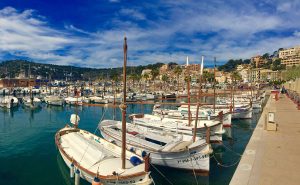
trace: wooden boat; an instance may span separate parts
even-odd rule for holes
[[[171,132],[167,132],[163,129],[159,130],[151,128],[142,127],[138,125],[127,123],[126,138],[127,149],[129,149],[137,154],[141,156],[148,154],[150,154],[150,160],[152,164],[164,166],[178,169],[187,170],[193,170],[198,173],[209,174],[209,154],[212,152],[210,144],[206,143],[205,139],[199,139],[194,143],[191,138],[189,140],[183,139],[184,135]],[[122,131],[121,122],[112,120],[103,120],[99,125],[100,130],[102,135],[105,139],[115,143],[121,146],[121,133]]]
[[[24,97],[23,100],[24,107],[25,106],[33,109],[38,108],[41,106],[41,100],[39,98],[33,97]]]
[[[160,107],[154,106],[153,110],[153,114],[156,115],[162,116],[165,118],[172,118],[176,119],[187,120],[188,118],[188,107],[185,105],[181,105],[177,110],[167,109],[161,109]],[[219,115],[219,112],[214,113],[212,109],[210,108],[200,108],[198,112],[198,119],[203,120],[211,120],[218,119]],[[224,127],[230,127],[231,125],[231,118],[232,116],[230,112],[229,111],[223,114],[222,122]],[[192,119],[196,119],[196,106],[190,108],[191,113],[191,117]]]
[[[65,98],[65,102],[70,105],[75,105],[82,106],[83,105],[83,101],[82,97],[72,97],[68,96],[70,97]]]
[[[16,97],[10,96],[7,96],[0,98],[0,107],[6,108],[8,109],[18,106],[19,101],[18,100]]]
[[[138,115],[134,114],[129,117],[133,120],[133,124],[135,124],[150,128],[155,128],[160,130],[163,129],[182,134],[189,136],[193,136],[195,120],[192,121],[190,127],[188,124],[188,120],[183,120],[171,118],[164,118],[159,116],[147,114],[140,114]],[[206,137],[206,132],[209,127],[210,133],[210,137],[209,135],[210,142],[218,143],[222,142],[222,134],[226,131],[223,128],[222,122],[218,120],[201,120],[201,122],[197,125],[197,129],[196,131],[198,136],[204,138]]]
[[[146,155],[145,161],[140,157],[127,150],[126,149],[126,132],[121,133],[122,137],[122,147],[101,138],[84,130],[78,129],[77,127],[79,119],[78,115],[72,115],[70,120],[74,127],[67,126],[59,131],[57,133],[55,137],[56,144],[65,162],[70,169],[74,167],[80,172],[80,177],[92,183],[94,178],[99,179],[102,184],[126,184],[147,185],[153,183],[149,170],[149,157]],[[127,48],[126,37],[124,40],[124,79],[123,92],[125,98],[126,96],[126,72]],[[124,101],[121,107],[122,109],[122,121],[126,123],[126,102],[124,97]],[[121,127],[126,129],[126,124],[122,124]]]
[[[61,106],[64,105],[64,101],[61,97],[53,95],[49,96],[44,97],[44,101],[49,105]]]
[[[98,96],[93,96],[91,97],[90,98],[91,102],[93,103],[108,104],[109,103],[108,99],[103,98]]]
[[[63,159],[68,167],[78,169],[80,172],[80,177],[91,183],[95,177],[99,177],[101,184],[134,184],[147,185],[152,183],[152,180],[148,171],[148,165],[144,163],[142,158],[128,151],[126,153],[126,169],[121,169],[121,161],[120,154],[122,148],[97,136],[89,132],[68,125],[57,132],[55,136],[55,142]]]

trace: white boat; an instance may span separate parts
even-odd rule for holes
[[[154,100],[158,98],[158,96],[154,94],[151,94],[147,93],[146,96],[146,100]]]
[[[6,97],[1,97],[0,100],[0,107],[6,108],[8,109],[18,106],[19,101],[18,100],[16,97],[10,96],[4,96]]]
[[[44,97],[44,101],[49,105],[62,106],[64,104],[64,100],[60,97],[59,96],[51,95],[52,96],[48,96]]]
[[[34,98],[29,97],[25,97],[24,96],[23,101],[24,106],[29,107],[33,109],[38,108],[41,106],[41,100],[39,98],[33,97]]]
[[[133,120],[133,124],[135,124],[150,128],[155,128],[160,130],[162,129],[176,133],[184,134],[185,135],[190,138],[193,136],[193,135],[195,120],[191,121],[191,125],[188,125],[188,120],[183,120],[171,118],[164,118],[159,116],[147,114],[137,115],[134,114],[129,117]],[[221,143],[222,141],[222,135],[225,131],[222,124],[219,120],[202,120],[197,122],[197,134],[199,137],[206,138],[206,133],[208,128],[210,131],[210,141],[214,143]]]
[[[142,158],[126,150],[126,169],[121,169],[121,160],[120,155],[121,151],[121,147],[107,141],[89,132],[73,127],[68,126],[58,131],[55,136],[55,143],[66,165],[72,170],[78,170],[81,178],[86,180],[91,183],[95,177],[99,178],[102,184],[126,184],[147,185],[152,183],[152,178],[151,178],[147,168],[150,165],[144,163]]]
[[[249,105],[241,104],[236,104],[235,103],[234,108],[230,108],[230,106],[220,104],[216,104],[218,105],[215,105],[215,111],[219,112],[220,111],[227,112],[231,112],[232,116],[230,117],[233,119],[251,119],[252,117],[253,112],[253,108]],[[208,108],[213,109],[213,105],[204,105],[203,108]]]
[[[83,104],[82,98],[80,97],[69,97],[71,96],[68,97],[64,99],[67,104],[73,105],[77,105],[82,106]]]
[[[159,115],[164,117],[177,119],[186,120],[188,119],[188,108],[186,105],[182,105],[177,109],[179,110],[163,109],[159,108],[161,107],[154,106],[153,110],[153,114],[155,115]],[[219,112],[214,113],[212,109],[210,108],[201,108],[200,106],[198,113],[198,119],[201,120],[209,120],[218,119],[220,115],[219,116]],[[231,125],[231,120],[232,116],[230,112],[229,111],[227,112],[223,112],[222,121],[224,127],[230,127]],[[190,108],[191,115],[191,119],[196,119],[196,112],[197,110],[195,106]]]
[[[10,91],[8,91],[10,90],[6,88],[2,88],[1,90],[0,88],[0,95],[8,95]]]
[[[90,99],[92,103],[107,104],[109,103],[108,99],[103,98],[98,96],[93,96],[91,97],[90,98]]]
[[[77,128],[79,119],[78,115],[72,115],[70,121],[74,125],[73,129],[68,126],[58,131],[55,137],[56,144],[65,162],[72,172],[73,165],[77,172],[74,179],[78,179],[78,173],[80,177],[94,184],[94,181],[99,178],[101,184],[126,184],[147,185],[153,183],[149,170],[149,156],[145,156],[145,163],[142,158],[127,150],[125,146],[126,142],[126,124],[121,125],[125,128],[123,134],[122,141],[124,141],[122,147],[120,147],[112,143],[86,131]],[[127,47],[126,38],[124,38],[124,71],[126,71],[127,51]],[[123,101],[122,117],[122,121],[126,122],[126,106]],[[125,98],[126,96],[126,73],[124,73],[124,85],[123,92]]]
[[[205,139],[199,139],[194,142],[191,140],[187,141],[183,140],[183,135],[170,132],[167,132],[163,130],[158,131],[154,129],[147,129],[145,126],[143,130],[138,126],[133,124],[127,123],[126,138],[126,144],[127,148],[139,155],[143,156],[150,153],[150,160],[152,164],[164,166],[178,169],[187,170],[193,170],[198,173],[209,174],[209,154],[212,152],[210,144],[206,143]],[[105,139],[116,143],[121,146],[122,127],[121,122],[112,120],[103,120],[99,125],[100,130],[102,135]]]

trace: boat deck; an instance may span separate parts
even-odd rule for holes
[[[114,157],[113,152],[110,151],[104,148],[104,146],[99,143],[97,143],[92,140],[88,140],[84,138],[81,134],[77,132],[72,132],[74,133],[69,133],[61,137],[61,143],[63,148],[68,155],[75,160],[80,163],[81,166],[83,166],[90,171],[95,173],[98,171],[100,175],[112,175],[114,171],[120,174],[125,175],[143,171],[145,165],[139,165],[134,167],[129,160],[126,160],[126,170],[121,170],[121,158],[117,157]]]

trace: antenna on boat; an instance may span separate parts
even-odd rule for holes
[[[125,169],[126,147],[126,107],[127,109],[126,100],[126,73],[127,55],[127,39],[125,35],[124,38],[124,43],[123,48],[124,56],[123,73],[123,101],[121,105],[120,104],[120,108],[122,112],[122,151],[121,155],[122,161],[122,169]]]

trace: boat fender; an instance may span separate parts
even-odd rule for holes
[[[100,181],[98,177],[95,177],[92,182],[92,185],[101,185]]]
[[[142,151],[141,157],[142,155],[143,159],[147,154],[147,152],[146,151]]]
[[[134,147],[130,147],[130,151],[133,152],[135,152],[135,148]]]
[[[77,169],[75,172],[75,185],[80,185],[80,171]]]
[[[70,177],[73,178],[74,178],[74,164],[72,162],[70,169]]]
[[[142,164],[142,160],[139,158],[135,156],[132,156],[130,159],[131,164],[135,166],[140,165],[138,164]]]

